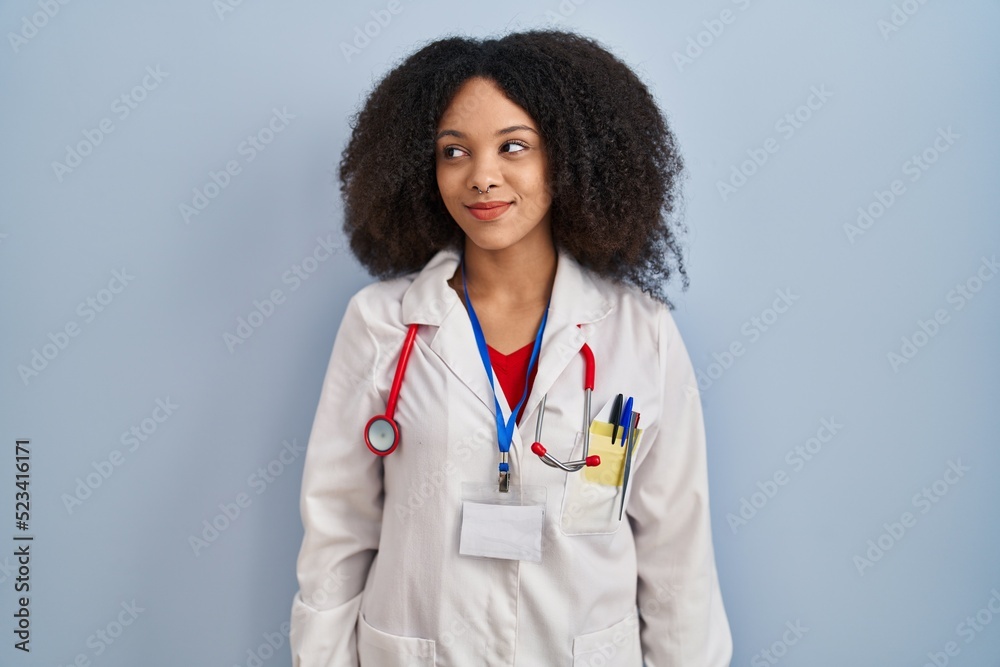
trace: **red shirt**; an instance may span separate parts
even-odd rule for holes
[[[525,376],[534,346],[534,341],[522,348],[508,355],[504,355],[487,345],[493,370],[511,409],[515,407],[524,392],[525,386]],[[531,389],[538,365],[537,361],[528,382],[528,393],[530,396]],[[518,412],[516,423],[519,424],[527,399]]]

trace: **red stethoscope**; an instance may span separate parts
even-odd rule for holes
[[[400,443],[400,428],[394,417],[394,413],[406,367],[415,342],[418,324],[410,324],[397,365],[387,404],[385,414],[373,416],[366,424],[364,434],[366,444],[370,451],[379,456],[386,456],[394,451]],[[530,449],[547,465],[569,472],[577,471],[586,466],[592,467],[600,465],[600,457],[596,455],[589,455],[591,397],[594,386],[595,366],[594,354],[585,342],[580,351],[585,361],[583,431],[584,437],[582,458],[578,460],[563,462],[552,456],[540,442],[543,418],[547,394],[543,395],[536,424],[535,440]]]

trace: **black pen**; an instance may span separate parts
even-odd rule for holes
[[[623,396],[622,394],[618,394],[615,399],[611,412],[610,421],[613,426],[611,438],[612,445],[613,443],[614,445],[620,424]]]

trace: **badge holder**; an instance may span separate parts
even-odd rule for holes
[[[538,485],[521,486],[511,485],[506,492],[501,492],[495,484],[464,482],[462,486],[462,510],[459,554],[464,556],[540,562],[547,492],[546,487]]]

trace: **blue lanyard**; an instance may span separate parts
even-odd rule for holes
[[[497,426],[499,450],[505,453],[509,451],[517,415],[527,396],[528,390],[528,380],[538,357],[542,338],[548,315],[548,304],[537,334],[527,371],[524,391],[518,404],[514,407],[508,420],[504,421],[500,405],[496,394],[491,364],[484,334],[469,297],[465,277],[464,256],[462,262],[463,286],[466,302],[479,352],[491,385],[495,403],[495,414]],[[500,472],[507,472],[509,468],[508,463],[500,463]]]

